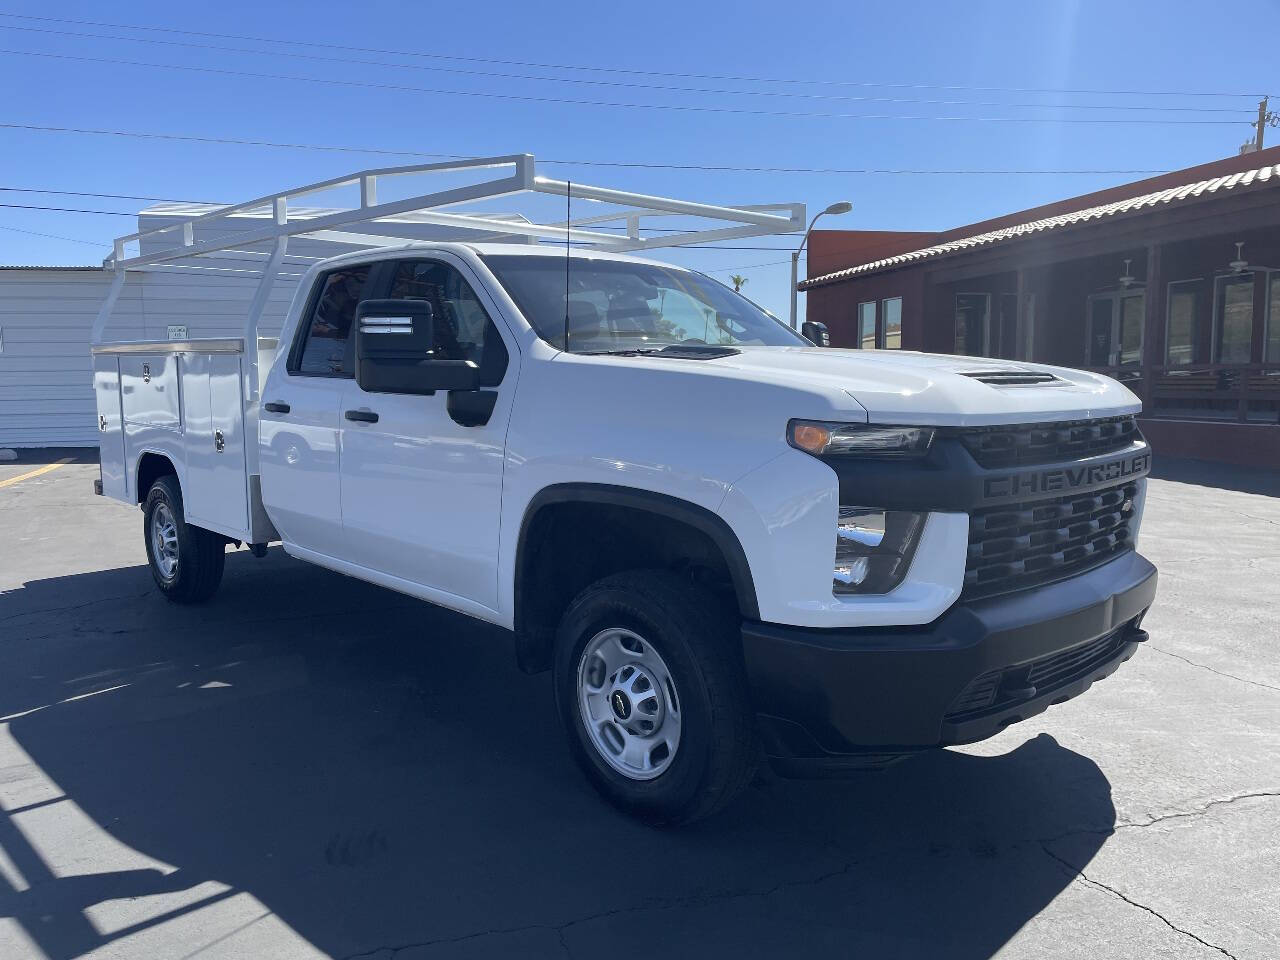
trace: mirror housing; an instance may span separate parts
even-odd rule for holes
[[[830,338],[827,326],[821,322],[813,321],[805,321],[801,328],[801,334],[817,347],[830,347]]]
[[[432,307],[427,301],[402,299],[363,300],[357,305],[355,317],[355,363],[357,384],[366,392],[429,395],[439,390],[475,390],[479,388],[479,369],[473,361],[456,359],[439,359],[434,356],[434,319]]]

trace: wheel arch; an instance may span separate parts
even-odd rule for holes
[[[513,614],[517,661],[526,673],[549,669],[555,630],[560,615],[580,589],[602,576],[638,566],[599,561],[606,544],[603,537],[592,538],[583,551],[579,540],[557,566],[559,576],[553,576],[544,561],[559,548],[564,548],[570,532],[580,534],[588,522],[595,531],[612,522],[622,528],[619,533],[642,541],[637,557],[653,567],[655,560],[688,559],[694,568],[707,563],[713,575],[722,576],[739,614],[746,619],[759,619],[756,589],[747,556],[737,535],[724,519],[704,507],[671,495],[633,488],[595,483],[561,483],[544,488],[529,501],[520,524],[514,569]]]
[[[176,477],[181,490],[183,486],[183,480],[177,465],[169,453],[151,449],[143,449],[136,460],[133,474],[134,484],[134,498],[138,504],[142,504],[147,492],[158,478],[169,475]]]

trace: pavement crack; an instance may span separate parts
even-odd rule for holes
[[[1275,525],[1280,525],[1280,520],[1273,519],[1265,517],[1261,517],[1241,511],[1235,510],[1230,511],[1238,516],[1257,521]]]
[[[1178,926],[1158,911],[1153,908],[1134,899],[1113,887],[1087,876],[1084,871],[1078,869],[1066,859],[1056,854],[1041,842],[1041,849],[1050,857],[1071,873],[1074,878],[1112,895],[1126,903],[1155,917],[1173,931],[1223,955],[1231,960],[1237,960],[1236,956],[1218,945],[1206,940],[1190,931]]]
[[[1115,829],[1145,828],[1171,820],[1202,817],[1215,807],[1233,804],[1241,800],[1280,797],[1280,791],[1254,791],[1213,799],[1193,810],[1176,812],[1157,816],[1145,821],[1126,822],[1116,823]]]
[[[1280,687],[1259,681],[1253,680],[1219,670],[1215,668],[1199,663],[1179,654],[1173,653],[1162,648],[1148,643],[1148,648],[1164,655],[1181,661],[1187,664],[1207,671],[1228,679],[1275,691],[1280,692]]]
[[[125,600],[140,600],[150,595],[153,590],[149,589],[141,593],[99,598],[77,604],[25,611],[8,615],[0,618],[0,622],[5,622],[14,619],[45,614],[55,614],[75,610],[102,603]]]
[[[384,945],[345,956],[341,960],[390,960],[403,951],[442,945],[457,944],[490,936],[514,934],[540,930],[554,931],[566,956],[572,955],[564,933],[572,927],[611,917],[650,910],[669,910],[748,898],[767,898],[787,889],[819,885],[849,873],[856,866],[857,862],[849,862],[815,877],[781,882],[763,890],[733,890],[671,898],[651,898],[637,904],[604,910],[567,920],[559,924],[535,923],[518,926],[483,930],[452,937],[446,937],[393,945]]]
[[[1243,800],[1265,798],[1280,798],[1280,791],[1251,791],[1218,798],[1214,798],[1194,809],[1162,814],[1143,821],[1120,821],[1107,828],[1082,828],[1070,830],[1049,837],[1039,838],[1033,841],[1043,846],[1078,836],[1098,836],[1109,837],[1121,830],[1130,829],[1142,829],[1168,821],[1180,819],[1197,819],[1205,815],[1213,808],[1219,806],[1230,805]]]

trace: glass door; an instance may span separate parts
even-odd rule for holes
[[[1145,293],[1141,290],[1095,294],[1089,297],[1086,354],[1087,365],[1097,367],[1110,367],[1141,363],[1142,343],[1145,314]]]
[[[1218,278],[1216,282],[1215,299],[1215,362],[1222,364],[1247,364],[1251,361],[1254,311],[1254,277],[1251,272],[1238,275]]]

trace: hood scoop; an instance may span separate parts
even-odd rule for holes
[[[1036,371],[1004,368],[1000,369],[968,371],[959,371],[959,375],[971,378],[980,382],[995,386],[1007,386],[1040,385],[1058,382],[1062,382],[1060,378],[1050,373]]]

